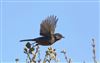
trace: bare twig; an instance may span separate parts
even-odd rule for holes
[[[16,63],[20,62],[19,61],[19,59],[17,58],[15,59]]]
[[[93,57],[94,63],[97,63],[96,58],[96,53],[95,42],[94,37],[92,40],[93,44],[92,42],[93,52]]]
[[[72,63],[72,61],[70,57],[69,59],[69,63]]]
[[[66,54],[66,51],[64,50],[60,52],[63,53],[65,57],[66,62],[68,63],[72,63],[72,62],[71,58],[68,58]]]
[[[82,62],[85,63],[85,61]]]
[[[35,62],[36,62],[35,59],[37,54],[39,50],[39,46],[37,46],[36,49],[35,54],[33,54],[33,56],[32,61]]]

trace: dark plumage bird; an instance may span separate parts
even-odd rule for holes
[[[40,45],[44,45],[45,46],[54,44],[54,43],[62,38],[65,38],[59,33],[54,33],[55,31],[56,26],[58,19],[57,17],[53,15],[54,16],[48,16],[45,20],[44,19],[40,25],[40,33],[41,37],[36,38],[32,39],[28,39],[22,40],[19,42],[28,41],[33,41],[37,44]]]

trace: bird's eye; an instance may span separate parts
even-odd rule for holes
[[[58,36],[56,36],[56,39],[60,39],[60,37]]]

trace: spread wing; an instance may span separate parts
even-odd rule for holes
[[[56,26],[56,24],[58,20],[59,19],[55,17],[57,16],[52,15],[54,16],[48,16],[45,20],[44,19],[40,25],[40,35],[45,36],[51,36],[49,35],[54,34]]]

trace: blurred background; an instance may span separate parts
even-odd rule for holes
[[[95,38],[96,42],[96,54],[97,60],[100,60],[99,42],[99,2],[93,1],[94,0],[84,1],[64,1],[60,2],[54,1],[56,2],[50,1],[52,2],[44,1],[45,2],[33,1],[31,0],[26,2],[24,0],[20,1],[16,0],[14,1],[10,0],[2,0],[1,6],[2,16],[1,14],[2,19],[1,24],[2,24],[2,28],[1,30],[2,34],[1,49],[1,57],[0,61],[3,63],[11,63],[15,62],[15,58],[19,58],[20,62],[25,62],[26,58],[26,56],[23,52],[23,47],[24,49],[25,42],[23,43],[19,42],[20,40],[25,39],[31,38],[35,38],[39,36],[40,28],[40,24],[44,18],[45,19],[48,16],[53,15],[57,16],[59,20],[58,21],[56,31],[63,34],[65,38],[55,43],[55,44],[51,46],[56,49],[59,58],[61,62],[65,62],[65,60],[63,54],[59,53],[64,49],[66,49],[67,55],[71,58],[73,62],[83,62],[84,60],[87,62],[91,62],[93,61],[92,54],[93,56],[91,43],[92,43],[91,39],[94,38]],[[40,46],[41,58],[44,57],[45,53],[43,53],[47,50],[48,46]]]

